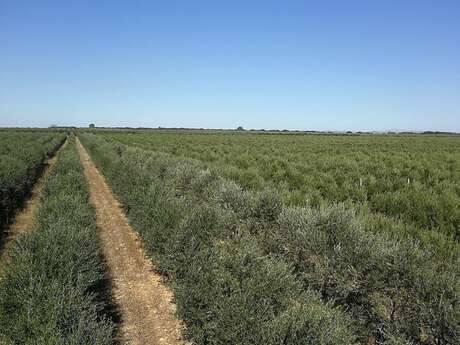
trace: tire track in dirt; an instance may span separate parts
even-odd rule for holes
[[[29,196],[27,197],[21,210],[19,210],[10,226],[6,228],[0,245],[0,249],[1,253],[0,258],[0,270],[5,263],[6,265],[9,259],[8,254],[15,241],[16,238],[22,233],[33,230],[36,226],[36,214],[40,204],[40,197],[46,181],[53,169],[58,159],[59,154],[67,144],[68,140],[67,138],[60,147],[54,154],[54,155],[45,160],[41,175],[34,184]]]
[[[113,297],[118,306],[121,317],[120,332],[121,341],[134,345],[155,344],[176,345],[189,344],[181,338],[183,325],[175,316],[175,306],[172,302],[173,296],[171,292],[162,282],[161,276],[154,272],[152,264],[145,254],[138,234],[131,228],[121,208],[102,175],[95,166],[88,154],[77,138],[77,147],[90,188],[90,196],[96,210],[97,220],[104,255],[107,262],[108,273],[111,280]]]

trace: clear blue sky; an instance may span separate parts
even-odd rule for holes
[[[175,0],[155,1],[45,1],[0,0],[0,126],[88,125],[91,121],[100,126],[173,126],[219,128],[266,128],[354,130],[424,129],[460,131],[460,4],[459,0],[305,1],[223,1]]]

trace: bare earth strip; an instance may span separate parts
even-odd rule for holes
[[[30,231],[34,229],[36,225],[36,213],[40,204],[40,196],[46,181],[57,161],[59,153],[65,146],[67,143],[67,139],[54,155],[45,161],[42,173],[34,185],[30,194],[24,204],[23,208],[17,213],[13,222],[5,231],[3,242],[1,247],[0,264],[0,270],[2,265],[8,262],[8,253],[18,235],[27,231]]]
[[[183,325],[175,316],[175,306],[172,301],[172,294],[162,282],[161,276],[154,272],[152,264],[145,254],[138,235],[130,226],[119,204],[113,195],[103,176],[94,165],[81,143],[77,139],[77,148],[84,166],[84,171],[90,187],[90,197],[96,208],[97,222],[99,228],[104,254],[107,261],[108,272],[112,282],[112,291],[121,315],[121,340],[129,344],[186,344],[181,337]]]

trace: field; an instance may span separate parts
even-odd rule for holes
[[[64,140],[65,134],[54,131],[0,131],[0,238],[2,238],[2,229],[10,219],[13,212],[18,208],[43,168],[43,162],[46,157],[54,153]]]
[[[460,136],[451,135],[333,135],[228,131],[116,130],[76,130],[68,139],[41,197],[36,228],[17,239],[4,270],[0,270],[0,344],[99,344],[124,343],[147,344],[163,336],[170,344],[185,344],[167,336],[178,330],[194,344],[315,344],[332,345],[367,344],[459,344],[460,334]],[[176,314],[158,304],[166,294],[155,279],[161,279],[172,292]],[[2,163],[2,169],[12,175],[19,174],[16,165]],[[32,183],[27,183],[17,198],[20,205]],[[40,165],[45,157],[38,155],[33,164]],[[184,324],[184,328],[175,325],[174,316]],[[147,314],[142,305],[158,312]],[[153,263],[156,272],[144,269]],[[31,131],[25,137],[44,134]],[[5,130],[4,135],[20,135]],[[37,148],[44,145],[34,138]],[[57,131],[46,134],[60,137]],[[23,186],[21,177],[15,185]]]
[[[232,133],[216,134],[204,134],[189,132],[179,134],[163,131],[132,133],[110,131],[102,134],[105,139],[150,150],[160,151],[196,160],[202,168],[217,168],[222,175],[248,190],[257,191],[269,188],[279,194],[285,204],[313,207],[339,202],[349,205],[365,216],[375,231],[393,231],[395,235],[408,234],[428,244],[435,242],[448,246],[451,241],[457,242],[460,238],[460,141],[458,136],[443,136],[413,135],[409,136],[345,135],[294,135],[236,134]]]
[[[176,299],[193,338],[205,343],[224,343],[230,339],[237,343],[257,343],[266,336],[277,344],[280,334],[305,331],[305,326],[317,340],[332,335],[326,342],[352,343],[353,336],[362,342],[375,340],[380,343],[456,343],[459,325],[458,296],[459,142],[458,137],[316,136],[173,133],[156,132],[132,133],[108,131],[81,135],[83,140],[122,202],[133,226],[141,233],[152,256],[173,283]],[[237,332],[243,323],[243,330],[251,329],[251,336]],[[241,318],[231,319],[237,309]]]
[[[96,229],[94,209],[88,204],[88,191],[81,164],[74,146],[70,143],[62,152],[58,163],[45,185],[35,231],[22,234],[18,239],[10,254],[10,262],[3,271],[0,281],[0,344],[112,344],[113,324],[103,310],[107,303],[97,287],[103,282],[104,270]]]

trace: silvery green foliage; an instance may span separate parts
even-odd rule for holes
[[[170,278],[175,290],[180,314],[187,321],[189,335],[199,343],[215,344],[236,343],[274,343],[297,344],[301,341],[328,344],[353,343],[356,335],[362,343],[374,339],[377,343],[456,344],[459,336],[459,271],[458,258],[420,245],[405,235],[398,238],[389,228],[386,232],[369,231],[370,222],[347,204],[324,205],[316,207],[287,207],[278,192],[268,188],[255,193],[214,175],[213,170],[203,170],[199,162],[163,153],[128,147],[121,157],[116,158],[114,145],[94,135],[84,134],[82,138],[120,198],[129,212],[130,221],[141,234],[162,272]],[[273,293],[273,299],[257,291],[266,289],[268,278],[280,276],[291,287],[282,294]],[[271,316],[260,323],[253,323],[262,315]],[[246,274],[239,275],[247,263],[251,268]],[[241,262],[235,268],[232,261]],[[274,271],[263,271],[270,266]],[[303,312],[297,315],[290,310]],[[322,328],[318,324],[331,326]],[[248,260],[239,261],[242,256]]]
[[[176,160],[170,156],[138,150],[131,152],[129,148],[118,158],[110,153],[115,151],[111,145],[94,136],[85,134],[82,140],[103,172],[128,213],[131,224],[141,233],[146,247],[154,259],[157,269],[170,279],[180,317],[187,323],[187,335],[199,344],[352,344],[355,340],[349,318],[338,308],[325,304],[315,292],[303,288],[301,283],[293,274],[291,265],[264,252],[255,237],[250,233],[246,218],[261,214],[266,222],[274,219],[281,210],[276,198],[271,194],[253,197],[223,180],[213,171],[204,171],[186,160]]]
[[[416,343],[424,337],[430,341],[439,341],[443,344],[454,344],[459,335],[459,307],[458,303],[459,273],[457,265],[445,265],[432,259],[432,253],[421,249],[414,241],[395,241],[388,238],[383,234],[368,233],[353,213],[342,205],[337,205],[317,210],[298,208],[285,208],[278,219],[278,223],[274,230],[277,234],[278,249],[281,255],[290,259],[306,286],[319,292],[324,299],[343,306],[361,326],[363,334],[371,334],[378,339],[398,339],[391,334],[401,334]]]
[[[54,131],[31,130],[27,131],[4,130],[0,132],[0,236],[2,235],[1,230],[12,217],[14,212],[21,204],[24,198],[29,192],[42,170],[44,161],[49,155],[53,154],[62,143],[65,137],[65,133]]]
[[[12,249],[10,262],[5,269],[0,280],[0,343],[13,344],[60,344],[64,345],[97,344],[113,344],[114,324],[104,310],[109,305],[103,295],[104,267],[97,234],[95,212],[89,202],[89,193],[82,167],[74,146],[71,142],[61,153],[57,164],[45,185],[37,218],[39,227],[34,231],[22,234]]]

